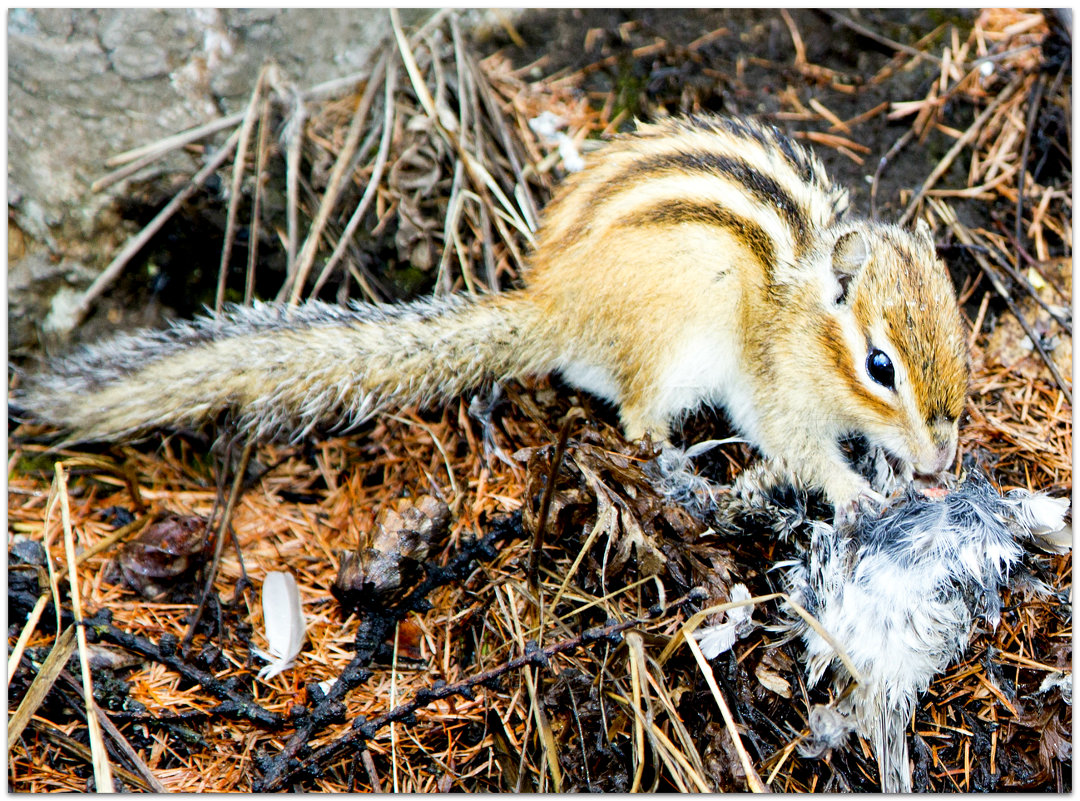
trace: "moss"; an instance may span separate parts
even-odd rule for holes
[[[50,476],[54,474],[54,466],[60,457],[53,454],[38,452],[29,452],[23,451],[9,473],[9,476],[16,475],[44,474]]]
[[[628,53],[622,53],[618,59],[614,90],[615,97],[614,106],[614,116],[625,111],[630,118],[640,117],[644,109],[644,100],[646,84],[646,77],[641,72],[639,62]]]

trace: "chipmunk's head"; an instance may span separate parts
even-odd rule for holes
[[[848,423],[853,429],[925,475],[947,469],[955,458],[959,418],[964,408],[969,379],[969,361],[965,332],[951,279],[937,255],[929,227],[921,220],[914,232],[890,225],[860,222],[839,230],[832,247],[831,261],[834,283],[832,299],[832,342],[825,344],[846,384]]]

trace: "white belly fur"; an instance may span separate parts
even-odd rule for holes
[[[703,405],[722,406],[737,429],[752,441],[756,439],[758,428],[758,414],[752,395],[743,379],[737,345],[716,340],[715,336],[703,335],[689,339],[675,354],[659,385],[652,410],[672,423]],[[616,405],[620,402],[620,393],[612,372],[607,368],[581,361],[567,360],[558,365],[558,371],[569,384]]]
[[[676,353],[664,375],[656,408],[663,411],[672,421],[703,405],[722,406],[727,412],[733,424],[747,437],[753,439],[758,428],[756,408],[740,367],[738,346],[733,342],[724,341],[713,334],[691,337]]]
[[[558,366],[558,371],[566,382],[613,404],[619,404],[619,391],[613,376],[609,369],[584,362],[571,360],[562,363]]]

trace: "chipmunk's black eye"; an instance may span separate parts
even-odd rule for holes
[[[882,350],[875,348],[871,348],[868,354],[866,365],[867,372],[874,381],[890,390],[895,390],[895,377],[894,368],[891,360]]]

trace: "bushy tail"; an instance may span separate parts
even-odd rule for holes
[[[429,402],[457,395],[488,380],[549,371],[554,360],[538,331],[539,315],[524,293],[506,293],[473,300],[458,295],[398,305],[353,305],[348,308],[314,301],[291,309],[281,304],[257,303],[253,307],[232,306],[219,315],[209,315],[159,331],[142,331],[83,348],[50,364],[11,399],[32,417],[70,430],[74,441],[117,439],[160,427],[197,427],[226,408],[234,408],[245,428],[260,437],[301,436],[318,422],[356,423],[387,407]]]

